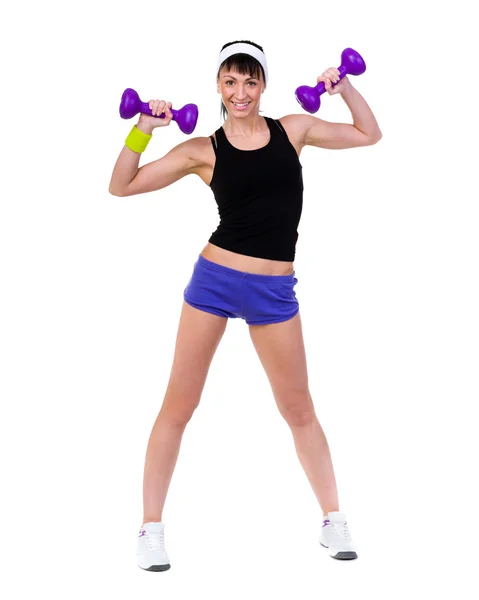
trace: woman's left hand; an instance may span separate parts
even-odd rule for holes
[[[347,87],[351,85],[349,79],[345,75],[339,82],[339,77],[340,73],[338,69],[331,67],[326,70],[322,75],[317,78],[317,83],[323,81],[325,84],[325,88],[329,95],[332,95],[344,92]],[[336,85],[332,86],[334,82]]]

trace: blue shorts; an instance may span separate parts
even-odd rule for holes
[[[299,312],[299,304],[295,294],[294,287],[298,281],[295,275],[295,271],[291,274],[283,276],[255,274],[243,272],[209,261],[200,254],[194,268],[192,276],[184,291],[184,300],[189,304],[197,309],[228,318],[240,318],[245,319],[248,325],[260,325],[285,321],[294,317]]]

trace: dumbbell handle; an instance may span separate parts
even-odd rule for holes
[[[341,66],[337,67],[340,72],[339,77],[339,81],[335,82],[332,82],[332,87],[336,86],[348,73],[346,67],[345,67],[341,65]],[[319,96],[323,94],[326,90],[325,83],[326,82],[322,81],[315,86]]]
[[[129,119],[139,113],[141,113],[158,118],[166,118],[164,112],[159,115],[153,115],[148,103],[141,101],[137,92],[131,88],[127,88],[122,95],[119,110],[121,118]],[[194,104],[188,104],[178,110],[170,109],[173,116],[172,118],[177,122],[179,127],[184,133],[189,134],[195,129],[198,117],[198,107]]]
[[[154,116],[158,118],[164,118],[167,116],[164,112],[159,115],[153,115],[148,103],[144,102],[141,102],[140,108],[139,112],[150,116]],[[172,108],[170,110],[173,116],[173,121],[174,119],[175,121],[179,111]]]

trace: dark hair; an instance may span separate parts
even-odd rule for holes
[[[248,74],[256,78],[260,79],[260,73],[262,73],[263,79],[265,82],[265,74],[262,65],[255,58],[248,54],[239,53],[234,55],[233,55],[222,62],[218,70],[217,78],[221,69],[225,68],[229,70],[234,70],[244,75]],[[222,50],[233,44],[240,43],[249,44],[264,52],[261,46],[249,40],[239,40],[227,43],[220,49]],[[224,121],[227,115],[227,110],[222,100],[221,102],[221,115]]]

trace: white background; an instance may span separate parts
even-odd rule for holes
[[[0,228],[1,341],[2,585],[9,589],[8,598],[128,598],[209,599],[354,597],[379,599],[476,597],[477,421],[473,416],[479,397],[477,118],[476,31],[467,1],[302,3],[140,2],[27,3],[3,12],[2,173]],[[133,87],[142,97],[170,100],[175,108],[194,101],[201,111],[195,135],[208,136],[222,124],[214,76],[218,53],[224,43],[246,38],[264,46],[271,80],[262,100],[262,113],[275,118],[302,111],[293,96],[297,85],[310,84],[329,66],[339,66],[340,51],[349,46],[361,52],[368,71],[351,81],[370,104],[384,135],[376,146],[340,151],[306,148],[302,154],[305,189],[295,267],[312,397],[330,445],[343,510],[360,553],[358,561],[334,561],[318,543],[322,513],[296,455],[290,431],[280,415],[243,320],[231,320],[214,359],[199,407],[186,430],[164,510],[166,546],[173,567],[166,573],[145,573],[136,564],[137,533],[142,522],[142,481],[146,444],[169,378],[183,293],[198,255],[219,222],[212,191],[193,175],[159,192],[120,199],[107,193],[111,172],[133,121],[121,121],[117,108],[124,88]],[[156,131],[139,164],[157,159],[186,138],[175,124]],[[326,120],[352,122],[342,97],[324,95],[318,116]]]

